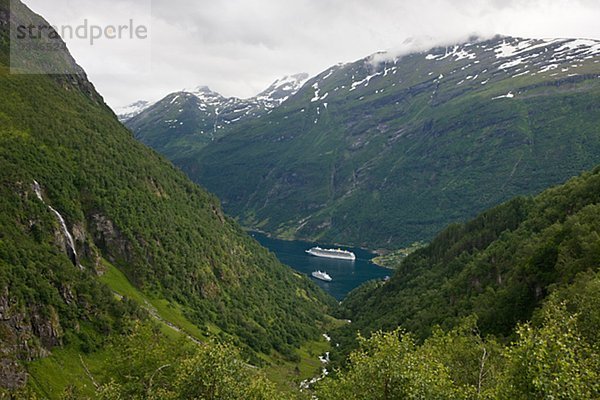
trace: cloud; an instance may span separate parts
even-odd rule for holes
[[[404,55],[407,51],[424,51],[432,47],[460,42],[475,34],[484,37],[500,34],[527,37],[577,37],[600,38],[600,4],[595,0],[429,0],[425,3],[421,0],[285,0],[152,0],[151,63],[144,69],[146,50],[137,42],[106,43],[93,49],[81,43],[68,43],[74,55],[89,73],[90,77],[111,105],[118,106],[140,99],[157,100],[170,92],[197,85],[207,85],[223,94],[244,97],[255,95],[280,76],[300,72],[318,73],[339,62],[353,61],[382,50]],[[87,15],[104,21],[135,14],[146,8],[147,0],[56,0],[24,0],[28,5],[54,23],[77,20]],[[80,4],[91,2],[86,8]]]
[[[441,37],[434,37],[430,36],[412,37],[406,39],[403,43],[398,46],[393,47],[384,52],[379,52],[371,56],[369,62],[375,66],[388,61],[393,61],[407,55],[417,53],[422,53],[437,47],[449,47],[457,44],[469,42],[473,43],[492,38],[495,35],[483,35],[479,33],[448,35]]]

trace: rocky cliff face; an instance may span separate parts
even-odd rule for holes
[[[23,386],[27,380],[27,375],[21,366],[17,362],[18,355],[23,352],[21,343],[27,343],[22,339],[31,339],[31,334],[19,335],[19,332],[24,332],[28,327],[31,331],[31,327],[23,323],[24,315],[15,315],[14,306],[9,298],[8,287],[0,288],[0,339],[0,379],[0,387],[5,387],[11,389]]]
[[[101,214],[94,214],[91,218],[91,229],[94,242],[104,253],[109,261],[114,263],[120,260],[127,262],[131,262],[132,250],[131,245],[123,236],[119,230],[109,218]]]
[[[46,356],[53,347],[61,345],[64,332],[61,326],[57,312],[53,307],[44,310],[37,308],[30,310],[25,310],[11,294],[9,288],[6,286],[0,289],[0,387],[12,389],[24,386],[27,381],[27,373],[18,362],[22,360],[29,361]]]

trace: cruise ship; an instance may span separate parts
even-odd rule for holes
[[[328,282],[331,282],[332,280],[331,276],[328,273],[320,271],[316,271],[312,273],[312,275],[314,278]]]
[[[355,254],[352,252],[339,249],[323,249],[319,247],[314,247],[306,251],[308,254],[319,257],[336,259],[345,260],[355,260],[356,258]]]

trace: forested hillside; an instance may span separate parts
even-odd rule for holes
[[[599,318],[600,280],[597,274],[589,273],[579,277],[574,284],[554,292],[534,318],[534,322],[519,325],[514,332],[514,341],[507,343],[483,334],[474,318],[465,318],[457,327],[446,331],[436,328],[424,342],[420,342],[411,334],[398,329],[388,333],[378,332],[368,339],[360,338],[360,348],[349,356],[348,367],[318,384],[318,398],[323,400],[396,399],[440,399],[457,400],[478,399],[501,400],[566,399],[592,400],[600,397],[600,340],[597,327]]]
[[[485,212],[468,223],[449,226],[443,231],[425,248],[417,251],[402,261],[392,279],[386,283],[370,283],[351,293],[341,305],[341,316],[352,319],[353,323],[340,333],[340,339],[348,345],[359,331],[364,334],[381,329],[390,330],[400,326],[422,339],[430,337],[433,326],[439,325],[447,329],[457,326],[463,317],[476,315],[481,333],[508,337],[518,323],[528,321],[549,293],[556,287],[563,287],[574,282],[579,275],[598,272],[600,256],[600,167],[591,172],[586,173],[561,186],[550,189],[533,198],[521,197]]]
[[[222,213],[218,200],[193,183],[163,158],[134,140],[130,132],[121,125],[65,48],[50,58],[31,58],[21,68],[40,67],[40,63],[65,63],[67,70],[77,69],[77,75],[25,75],[8,73],[8,2],[3,0],[0,4],[2,20],[0,36],[0,221],[0,335],[1,381],[17,385],[24,383],[25,373],[18,365],[22,361],[42,357],[52,350],[77,338],[93,346],[100,345],[111,332],[120,332],[141,310],[126,300],[116,301],[111,290],[98,282],[98,276],[105,274],[109,262],[122,271],[133,285],[152,298],[164,299],[207,335],[216,335],[233,340],[245,349],[245,355],[277,351],[287,357],[293,357],[294,348],[320,333],[318,326],[332,300],[307,279],[285,267]],[[11,24],[47,23],[20,4],[11,9]]]

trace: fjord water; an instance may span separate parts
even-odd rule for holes
[[[351,261],[322,258],[309,255],[305,251],[317,245],[324,248],[339,248],[337,246],[300,241],[290,241],[275,239],[253,231],[251,235],[262,245],[267,248],[277,256],[281,262],[310,277],[312,272],[319,270],[326,272],[332,277],[333,282],[325,282],[311,277],[317,284],[336,299],[341,300],[352,290],[365,282],[376,279],[381,280],[391,275],[392,271],[378,266],[370,262],[375,255],[363,249],[344,247],[343,249],[353,251],[358,259]]]

